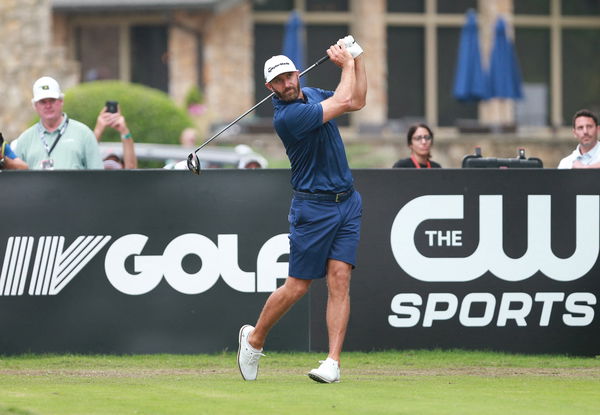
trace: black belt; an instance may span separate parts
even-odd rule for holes
[[[294,198],[302,200],[311,200],[326,201],[330,201],[338,203],[342,202],[348,199],[354,192],[354,187],[344,192],[338,193],[312,193],[297,191],[293,191]]]

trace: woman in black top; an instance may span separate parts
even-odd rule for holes
[[[411,151],[411,156],[408,158],[398,160],[393,166],[395,168],[440,168],[441,165],[431,160],[431,148],[433,145],[433,133],[429,127],[425,124],[421,123],[422,124],[416,124],[410,127],[407,134],[407,144]]]

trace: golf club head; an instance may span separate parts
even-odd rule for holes
[[[190,171],[197,175],[199,175],[201,171],[201,167],[199,158],[198,157],[195,153],[191,153],[188,157],[187,162],[187,166]]]

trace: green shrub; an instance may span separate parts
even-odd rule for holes
[[[176,105],[164,92],[138,84],[134,84],[117,81],[95,81],[78,85],[66,91],[64,109],[68,116],[84,123],[93,129],[98,115],[107,100],[118,101],[121,113],[125,116],[127,124],[136,142],[171,144],[179,144],[179,137],[182,130],[194,125],[192,120],[188,115],[185,110]],[[109,128],[103,134],[102,141],[119,141],[120,137],[116,131]]]
[[[185,106],[188,107],[195,104],[202,104],[203,102],[203,95],[198,86],[194,85],[194,86],[190,87],[186,95],[185,100]]]

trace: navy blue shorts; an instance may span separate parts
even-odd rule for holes
[[[325,277],[327,269],[327,259],[333,259],[343,261],[355,267],[356,261],[356,255],[359,242],[362,211],[362,199],[358,192],[354,191],[350,197],[342,202],[314,200],[308,200],[297,197],[293,197],[288,218],[290,225],[290,242],[289,275],[296,278],[305,279],[316,279]]]

